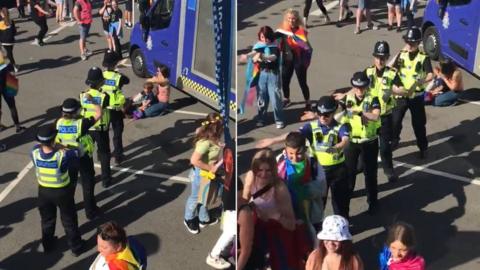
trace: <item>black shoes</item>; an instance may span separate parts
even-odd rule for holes
[[[368,208],[367,213],[369,215],[375,215],[377,214],[379,209],[378,208],[378,203],[370,203]]]
[[[103,213],[99,207],[96,207],[95,210],[90,212],[86,214],[87,219],[91,221],[94,221],[100,219],[100,217],[101,217]]]
[[[117,166],[121,164],[125,159],[125,156],[123,155],[118,155],[120,156],[115,156],[114,159],[114,161]]]
[[[388,182],[390,183],[394,183],[398,181],[399,177],[395,174],[388,176]]]
[[[426,159],[427,155],[426,150],[420,150],[418,154],[418,158],[424,160],[422,159]]]
[[[54,250],[54,249],[56,246],[56,242],[58,238],[55,236],[48,240],[42,239],[43,252],[45,253],[49,253]]]
[[[107,179],[109,180],[102,180],[102,187],[105,188],[109,188],[107,187],[111,186],[112,183],[110,182],[112,182],[111,179]]]
[[[85,240],[81,240],[79,244],[74,248],[71,249],[71,252],[74,257],[78,257],[80,255],[84,252],[86,251],[86,242]]]
[[[218,223],[219,221],[219,219],[217,218],[212,218],[214,219],[211,218],[208,222],[204,222],[200,221],[199,223],[200,228],[205,228],[205,227],[214,225]]]
[[[184,224],[189,232],[192,234],[198,234],[199,232],[199,223],[198,218],[193,218],[195,219],[188,220],[184,220]]]

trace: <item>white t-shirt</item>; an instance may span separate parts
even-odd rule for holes
[[[109,270],[109,267],[105,259],[105,257],[100,254],[98,254],[98,255],[95,259],[91,266],[90,266],[89,270]]]

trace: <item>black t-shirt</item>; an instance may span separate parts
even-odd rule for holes
[[[43,9],[44,10],[45,10],[47,1],[45,0],[31,0],[30,3],[31,9],[31,13],[32,17],[39,18],[39,17],[43,17],[47,16],[43,13],[37,10],[35,7],[37,5]]]
[[[110,16],[110,22],[112,23],[119,22],[122,17],[123,17],[122,12],[121,10],[117,8],[115,11],[114,9]]]

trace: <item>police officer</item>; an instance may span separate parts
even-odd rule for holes
[[[406,35],[403,37],[407,45],[405,50],[402,50],[396,59],[394,66],[398,71],[405,90],[405,95],[401,96],[396,96],[397,100],[397,104],[393,111],[393,136],[392,145],[395,149],[399,143],[402,126],[402,121],[407,109],[411,112],[412,124],[417,141],[417,145],[420,151],[419,158],[424,158],[428,146],[428,142],[426,136],[426,115],[423,95],[425,90],[425,84],[433,79],[433,75],[431,63],[429,57],[418,49],[420,43],[422,38],[420,29],[413,27],[408,30]]]
[[[78,154],[77,150],[69,150],[62,148],[58,148],[54,146],[56,134],[56,128],[52,125],[40,126],[36,137],[40,144],[35,145],[31,153],[32,160],[35,167],[36,175],[39,186],[38,195],[38,206],[41,218],[42,236],[42,243],[45,253],[52,251],[54,247],[56,237],[54,236],[55,230],[57,207],[60,209],[60,216],[68,241],[69,246],[74,256],[78,256],[83,252],[84,244],[78,229],[78,222],[74,199],[75,184],[71,182],[69,175],[69,169],[73,166],[78,166]]]
[[[341,215],[348,219],[348,212],[349,194],[350,192],[345,161],[344,149],[348,145],[350,133],[348,125],[338,123],[333,117],[337,108],[337,103],[331,96],[322,96],[316,105],[316,113],[312,112],[307,112],[302,118],[302,120],[315,119],[300,128],[300,132],[307,138],[310,144],[312,153],[317,160],[322,166],[325,172],[327,183],[327,187],[331,187],[332,197],[332,206],[335,214]],[[288,134],[287,133],[277,137],[264,139],[257,144],[258,148],[267,147],[275,143],[283,142]]]
[[[95,179],[95,174],[93,160],[94,141],[88,132],[89,128],[93,126],[101,118],[102,110],[97,104],[95,107],[95,114],[89,118],[83,118],[79,116],[80,104],[76,99],[68,98],[63,102],[62,109],[62,117],[56,121],[57,134],[56,138],[56,142],[70,149],[78,149],[80,166],[78,169],[74,167],[70,168],[70,179],[75,183],[78,177],[78,172],[80,172],[85,207],[86,217],[91,220],[96,218],[99,214],[99,210],[97,206],[94,193]]]
[[[110,120],[113,131],[113,154],[115,162],[118,165],[124,160],[122,136],[124,125],[123,121],[124,117],[123,109],[126,99],[121,89],[126,84],[130,82],[129,78],[118,72],[114,71],[116,65],[118,61],[118,55],[114,52],[109,50],[104,54],[103,66],[107,69],[102,73],[105,80],[102,90],[104,93],[108,94],[110,103],[108,107],[110,115]]]
[[[101,69],[97,67],[93,67],[88,72],[86,83],[90,88],[86,91],[80,94],[80,103],[82,108],[81,115],[87,119],[95,115],[95,105],[101,106],[102,110],[102,116],[88,131],[97,145],[97,154],[101,164],[101,172],[102,186],[105,188],[111,184],[111,180],[110,157],[111,159],[109,136],[110,115],[107,107],[110,105],[109,96],[100,90],[104,83],[104,78]]]
[[[395,182],[398,178],[393,169],[392,152],[391,142],[393,137],[392,116],[392,112],[395,105],[394,93],[401,96],[404,92],[403,85],[396,70],[385,65],[390,55],[389,44],[385,41],[379,41],[375,44],[373,53],[374,59],[374,65],[367,68],[365,72],[369,78],[370,83],[369,88],[370,95],[377,97],[381,105],[380,120],[379,139],[380,153],[383,165],[384,172],[387,177],[389,182]]]
[[[349,93],[343,98],[341,102],[344,108],[344,113],[341,122],[350,124],[351,128],[350,142],[348,146],[345,150],[345,159],[348,175],[350,192],[349,193],[348,200],[350,201],[352,195],[355,187],[356,177],[356,171],[359,158],[363,158],[365,180],[365,184],[367,191],[367,195],[369,206],[368,210],[369,214],[375,214],[378,205],[377,174],[378,162],[377,164],[378,148],[378,136],[377,131],[379,126],[381,106],[378,97],[372,95],[367,91],[370,84],[370,80],[364,71],[356,72],[351,79],[351,84],[353,88],[353,94]]]

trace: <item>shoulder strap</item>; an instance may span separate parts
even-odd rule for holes
[[[273,186],[272,184],[268,184],[261,189],[256,192],[252,195],[252,198],[255,199],[259,197],[271,189]]]

